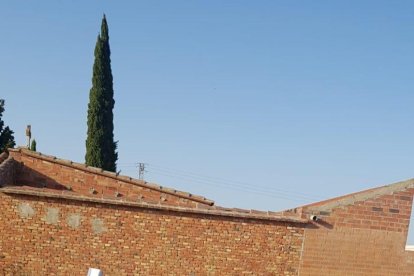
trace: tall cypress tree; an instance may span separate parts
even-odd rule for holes
[[[87,165],[96,167],[115,172],[118,155],[116,151],[117,144],[114,140],[113,110],[115,102],[114,100],[113,81],[111,66],[108,27],[105,15],[104,14],[102,21],[100,34],[98,36],[94,53],[95,59],[93,67],[92,87],[90,90],[87,122],[88,128],[87,132],[85,161]]]

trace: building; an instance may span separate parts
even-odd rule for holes
[[[209,199],[93,168],[80,164],[20,148],[10,150],[9,154],[3,153],[0,158],[0,275],[85,275],[90,267],[100,268],[106,275],[374,275],[414,275],[414,251],[405,249],[414,191],[414,180],[405,181],[280,212],[268,212],[218,207]]]

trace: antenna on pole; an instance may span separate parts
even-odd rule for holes
[[[144,180],[145,167],[145,163],[138,163],[139,167],[138,166],[139,172],[139,178],[140,180]]]
[[[27,143],[27,148],[30,149],[31,132],[31,125],[27,125],[26,129]]]

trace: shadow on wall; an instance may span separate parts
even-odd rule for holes
[[[310,223],[306,226],[306,228],[311,229],[333,229],[333,224],[330,223],[323,218],[318,218],[318,219]]]
[[[45,188],[59,190],[71,190],[70,186],[65,184],[59,183],[55,180],[39,172],[21,164],[17,164],[16,170],[16,174],[15,185],[18,186],[24,186],[22,185],[38,188]]]

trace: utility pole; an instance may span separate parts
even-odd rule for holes
[[[144,180],[145,167],[145,163],[138,163],[139,165],[139,178],[140,180]]]

